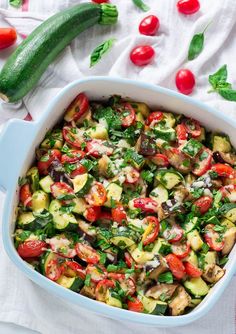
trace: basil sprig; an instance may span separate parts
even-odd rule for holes
[[[133,2],[137,7],[146,12],[147,11],[151,8],[147,5],[141,0],[133,0]]]
[[[202,51],[204,47],[205,33],[207,29],[211,22],[205,27],[205,28],[202,33],[195,34],[192,39],[190,43],[189,49],[188,52],[188,60],[192,60],[196,58]]]
[[[22,0],[9,0],[10,5],[14,7],[18,7],[17,8],[21,6],[23,2]]]
[[[90,57],[90,67],[91,67],[98,63],[104,54],[108,52],[112,47],[115,41],[114,37],[113,39],[111,39],[107,40],[94,49]]]

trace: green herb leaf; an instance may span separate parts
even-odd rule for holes
[[[143,170],[141,173],[141,178],[142,176],[143,180],[147,181],[148,183],[152,183],[154,175],[151,171],[147,170]]]
[[[142,0],[133,0],[133,2],[137,7],[146,12],[147,11],[151,8],[145,4]]]
[[[23,1],[21,0],[9,0],[10,5],[14,7],[18,8],[22,5]]]
[[[163,273],[158,276],[158,282],[162,283],[166,283],[170,284],[173,283],[173,276],[171,272],[165,272],[167,273]]]
[[[87,274],[85,279],[84,284],[86,286],[90,286],[91,276],[91,274]]]
[[[108,52],[112,47],[115,41],[114,37],[113,39],[110,39],[104,42],[94,49],[90,57],[90,67],[91,67],[98,63],[104,54]]]
[[[21,186],[22,186],[28,182],[27,178],[25,177],[19,177],[18,180],[18,185]]]
[[[223,83],[226,82],[228,73],[227,72],[227,65],[223,65],[218,71],[211,75],[209,75],[209,82],[212,86],[214,90],[218,88],[219,83]]]
[[[190,43],[189,49],[188,52],[188,60],[192,60],[196,58],[202,51],[204,46],[204,33],[198,33],[200,34],[195,34],[192,39]]]
[[[225,88],[222,88],[218,89],[219,94],[225,99],[229,101],[236,101],[236,90]]]
[[[219,265],[223,265],[227,263],[228,259],[228,258],[229,257],[225,256],[219,260]]]

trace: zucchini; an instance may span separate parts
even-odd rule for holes
[[[84,280],[79,277],[69,277],[62,275],[56,282],[60,285],[64,287],[65,288],[69,289],[78,293],[84,284]]]
[[[159,300],[155,300],[152,298],[147,297],[145,296],[141,296],[140,299],[146,312],[149,314],[158,315],[164,315],[167,309],[168,305],[166,302],[163,302]]]
[[[174,141],[176,138],[176,133],[174,129],[173,128],[163,127],[164,126],[157,124],[154,128],[154,133],[157,139],[158,138],[159,138],[169,142],[170,141]]]
[[[142,168],[145,162],[145,160],[143,156],[139,154],[135,151],[129,148],[125,154],[124,158],[125,162],[129,163],[135,168],[139,170]]]
[[[144,124],[145,122],[144,118],[141,112],[138,112],[136,115],[136,121],[140,122]]]
[[[57,254],[50,251],[47,251],[42,255],[41,260],[41,264],[40,262],[41,268],[41,270],[44,276],[46,276],[46,271],[48,264],[51,260],[56,260],[58,259],[58,255]]]
[[[51,193],[51,186],[54,182],[50,175],[48,175],[46,176],[39,181],[39,184],[42,189],[45,193]]]
[[[19,46],[8,59],[3,68],[0,74],[0,97],[7,102],[16,102],[25,96],[36,84],[49,65],[68,44],[79,34],[97,23],[104,24],[112,24],[116,23],[118,14],[116,7],[114,5],[104,4],[98,5],[91,3],[85,3],[71,7],[52,16],[33,31]]]
[[[139,264],[144,264],[149,261],[150,261],[154,258],[154,254],[152,252],[142,251],[138,248],[135,248],[132,252],[131,250],[131,255],[135,262]]]
[[[110,207],[112,206],[112,202],[118,203],[120,201],[123,188],[121,187],[115,183],[110,183],[106,189],[107,193],[107,199],[104,205],[108,207]]]
[[[178,172],[177,171],[165,170],[159,170],[156,175],[156,179],[164,186],[169,190],[171,189],[184,180],[182,175]]]
[[[208,293],[209,289],[209,288],[205,281],[200,277],[196,278],[192,278],[188,280],[187,279],[184,283],[185,288],[193,295],[197,297],[205,296]]]
[[[225,226],[226,226],[227,229],[229,229],[235,226],[234,223],[226,218],[224,218],[220,221],[220,225]]]
[[[39,191],[34,192],[32,196],[32,210],[36,212],[39,211],[43,211],[45,209],[47,210],[49,206],[49,197],[47,193],[46,193],[42,190],[37,190]]]
[[[203,268],[207,265],[209,265],[216,264],[217,260],[217,252],[215,251],[208,251],[204,256],[203,264]]]
[[[112,293],[112,292],[109,288],[106,293],[105,301],[106,303],[107,304],[114,307],[122,308],[122,304],[121,300],[117,298],[116,294]]]
[[[134,108],[136,113],[138,114],[139,112],[143,117],[147,118],[150,112],[150,109],[147,104],[146,104],[142,102],[131,102],[132,107]]]
[[[37,219],[34,216],[32,212],[24,212],[20,214],[17,220],[17,226],[18,226],[24,230],[28,230],[32,231],[38,229],[36,228],[40,228],[37,223]]]
[[[31,187],[33,192],[37,191],[39,188],[39,172],[37,167],[33,167],[26,173],[28,174],[26,174],[30,181]]]
[[[202,247],[204,242],[203,241],[198,231],[198,230],[195,229],[193,230],[187,234],[187,239],[190,244],[191,248],[195,251],[199,251]]]
[[[191,158],[193,158],[198,154],[201,149],[203,145],[198,141],[192,138],[187,142],[187,143],[182,146],[181,151]]]
[[[213,135],[212,141],[213,151],[217,151],[221,152],[226,153],[230,152],[232,148],[228,137],[227,136],[219,135]]]
[[[86,173],[84,174],[78,175],[72,180],[74,191],[78,197],[82,197],[86,194],[88,193],[94,179],[92,175]]]
[[[155,200],[158,204],[159,206],[162,203],[167,201],[169,197],[167,189],[162,185],[160,184],[150,192],[149,197]]]
[[[56,129],[51,133],[49,133],[45,139],[43,141],[40,146],[40,147],[48,149],[53,149],[51,148],[57,149],[61,149],[63,144],[63,140],[62,133],[60,129]]]
[[[163,121],[165,121],[165,123],[169,128],[173,128],[175,125],[176,121],[174,115],[171,113],[164,112],[163,115]]]
[[[107,140],[108,138],[108,132],[105,126],[99,124],[95,126],[90,128],[90,129],[85,132],[90,137],[94,139],[98,139]]]
[[[49,212],[52,214],[53,218],[54,225],[57,230],[64,231],[76,231],[78,228],[78,223],[75,217],[72,213],[65,213],[61,211],[60,210],[61,206],[62,206],[60,202],[57,200],[52,200],[49,207]]]
[[[191,251],[188,256],[187,255],[186,261],[191,263],[192,264],[196,267],[198,267],[198,258],[196,254],[192,249]]]
[[[226,203],[228,204],[224,204],[221,208],[220,211],[223,215],[223,216],[229,220],[234,223],[236,222],[236,203]]]
[[[73,203],[74,201],[75,205],[72,210],[73,213],[82,214],[84,213],[87,207],[86,201],[84,199],[80,198],[75,198],[74,200],[73,198]]]
[[[186,222],[183,226],[184,229],[186,233],[187,234],[197,228],[198,224],[200,223],[198,217],[193,217],[191,220]]]
[[[122,249],[123,249],[127,248],[131,246],[135,243],[134,240],[124,235],[119,235],[112,237],[110,240],[110,242],[114,244],[116,246]]]

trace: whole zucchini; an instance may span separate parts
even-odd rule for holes
[[[0,97],[7,102],[16,102],[25,96],[36,84],[44,72],[50,64],[65,47],[79,34],[97,23],[102,24],[113,24],[117,22],[118,13],[115,5],[107,4],[103,4],[99,5],[91,3],[86,3],[74,6],[52,16],[33,31],[19,46],[6,62],[0,74]]]

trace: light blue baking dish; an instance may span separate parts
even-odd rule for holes
[[[3,241],[6,252],[14,264],[30,279],[50,292],[66,300],[104,316],[125,321],[129,321],[159,327],[171,327],[185,325],[196,320],[207,313],[221,295],[235,272],[236,264],[236,245],[231,252],[226,268],[226,274],[211,290],[204,300],[191,313],[176,317],[141,314],[120,309],[95,301],[64,288],[52,282],[29,267],[18,255],[14,247],[13,238],[15,215],[18,199],[18,178],[24,175],[33,161],[35,149],[44,137],[45,133],[56,124],[62,116],[65,109],[78,93],[84,92],[92,99],[106,99],[114,93],[138,101],[146,102],[151,106],[185,114],[198,120],[205,126],[212,130],[218,130],[227,133],[230,137],[233,145],[236,146],[236,138],[235,134],[236,122],[223,114],[194,99],[164,88],[145,83],[123,79],[103,77],[91,77],[73,82],[64,88],[52,101],[37,121],[31,122],[16,120],[9,121],[1,134],[0,143],[0,186],[6,193],[6,197],[3,218]]]

